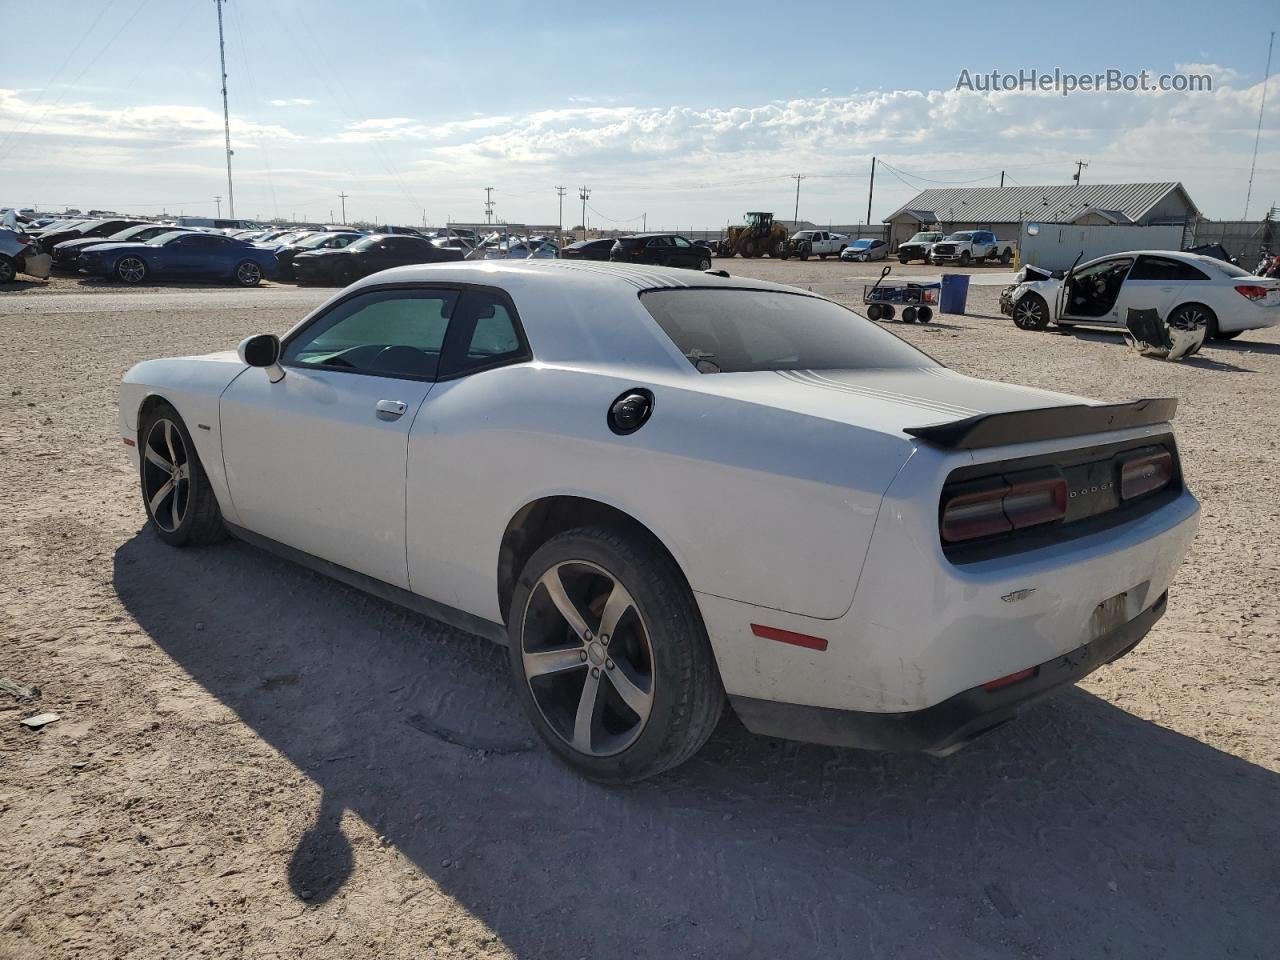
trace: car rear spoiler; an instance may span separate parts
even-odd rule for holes
[[[1177,406],[1177,398],[1150,398],[1109,405],[1071,405],[979,415],[943,424],[905,429],[905,433],[946,449],[975,449],[1085,435],[1157,424],[1173,420]]]

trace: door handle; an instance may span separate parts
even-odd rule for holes
[[[407,408],[406,404],[402,402],[393,400],[379,400],[375,406],[376,414],[379,419],[388,421],[395,420],[402,416],[405,412]]]

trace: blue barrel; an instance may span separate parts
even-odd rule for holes
[[[969,275],[943,274],[941,280],[940,309],[941,313],[964,315],[966,307]]]

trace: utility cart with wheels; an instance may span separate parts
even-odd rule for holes
[[[939,302],[941,285],[937,280],[884,282],[892,268],[887,265],[874,285],[864,286],[863,299],[867,307],[866,314],[869,319],[893,321],[901,310],[901,321],[908,323],[929,323]]]

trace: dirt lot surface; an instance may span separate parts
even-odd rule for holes
[[[627,790],[584,784],[532,745],[498,649],[233,542],[205,550],[168,550],[143,528],[142,506],[116,430],[115,390],[121,373],[140,358],[226,349],[248,333],[285,330],[328,290],[180,288],[129,291],[67,279],[0,293],[0,599],[0,677],[41,688],[31,703],[0,690],[0,958],[467,958],[1276,957],[1280,935],[1280,574],[1279,331],[1252,333],[1177,366],[1136,356],[1114,334],[1023,334],[997,313],[998,278],[970,291],[970,315],[893,330],[965,373],[1107,398],[1176,394],[1184,467],[1205,508],[1200,535],[1172,590],[1169,613],[1134,654],[949,759],[868,754],[752,738],[730,717],[696,759],[672,774]],[[735,262],[730,268],[852,299],[878,264]],[[34,733],[18,721],[48,710],[62,719]]]

